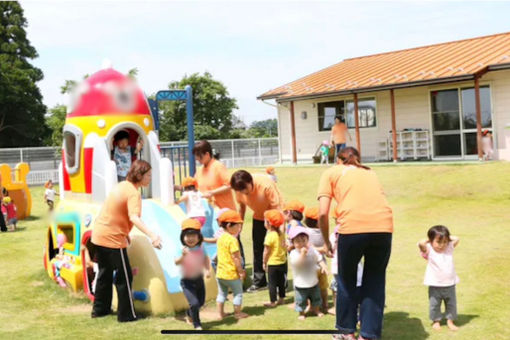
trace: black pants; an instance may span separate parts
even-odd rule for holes
[[[288,271],[287,267],[287,263],[279,265],[268,265],[268,284],[270,299],[271,303],[276,302],[277,298],[277,289],[279,298],[285,298],[286,294],[285,290],[287,271]]]
[[[244,251],[242,242],[241,241],[241,237],[240,233],[237,237],[239,244],[240,251],[242,260],[242,267],[244,270],[246,264]]]
[[[132,320],[136,318],[132,296],[132,272],[128,258],[126,248],[116,249],[95,245],[95,252],[99,269],[96,283],[96,287],[92,314],[98,316],[105,315],[110,313],[112,297],[113,271],[116,270],[115,280],[115,284],[117,292],[118,304],[118,310],[117,317],[120,322]]]
[[[354,333],[356,329],[358,300],[360,304],[360,318],[361,326],[360,335],[365,338],[380,338],[382,332],[383,316],[385,300],[385,286],[386,268],[391,254],[392,233],[366,233],[364,234],[340,234],[338,238],[338,270],[336,314],[336,327],[342,334]],[[364,266],[361,289],[358,298],[356,285],[358,263],[364,256]]]
[[[263,261],[264,241],[266,234],[266,229],[264,225],[264,221],[253,219],[252,233],[253,245],[253,277],[252,284],[258,287],[263,287],[267,285],[266,276],[265,272],[263,268]]]
[[[3,232],[7,232],[7,230],[6,223],[3,215],[0,211],[0,231]]]
[[[187,313],[192,319],[194,328],[201,327],[201,323],[199,313],[200,308],[204,305],[205,299],[205,288],[204,281],[202,276],[195,279],[181,279],[181,285],[184,294],[189,304],[190,308]]]

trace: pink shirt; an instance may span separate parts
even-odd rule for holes
[[[196,249],[189,249],[188,247],[188,252],[181,263],[182,276],[183,278],[192,279],[198,278],[202,275],[205,261],[205,255],[202,245]]]
[[[428,262],[425,274],[424,283],[425,285],[439,287],[446,287],[454,285],[458,283],[459,279],[455,271],[453,259],[453,242],[450,242],[444,252],[439,253],[435,251],[429,243],[427,245]]]

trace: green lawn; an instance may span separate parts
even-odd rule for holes
[[[412,339],[481,338],[510,339],[510,331],[506,325],[510,317],[510,297],[508,286],[510,279],[510,163],[493,162],[449,165],[379,165],[373,166],[383,184],[395,216],[395,229],[392,254],[387,274],[387,295],[383,334],[383,339]],[[136,323],[118,324],[114,315],[99,319],[90,319],[91,304],[83,294],[74,294],[61,288],[47,277],[43,267],[42,257],[46,227],[44,220],[46,208],[42,201],[43,187],[31,188],[34,202],[32,217],[19,223],[19,232],[0,234],[0,262],[1,268],[0,291],[0,339],[94,338],[123,338],[136,339],[159,335],[160,329],[192,329],[171,315],[145,318]],[[428,318],[427,289],[422,283],[426,263],[419,255],[415,242],[426,236],[427,229],[434,224],[445,224],[461,241],[455,252],[455,262],[460,282],[457,287],[459,332],[451,332],[444,327],[438,332],[432,331]],[[261,306],[268,298],[267,290],[257,293],[244,295],[244,311],[252,316],[236,323],[231,316],[221,323],[213,321],[214,303],[209,303],[203,314],[204,327],[211,329],[334,329],[335,317],[330,315],[323,318],[310,317],[303,322],[298,321],[296,312],[284,306],[269,310]],[[324,168],[307,166],[303,167],[276,167],[280,187],[286,199],[301,199],[305,204],[314,205],[319,177]],[[249,264],[251,262],[251,224],[247,223],[242,235]],[[311,336],[245,336],[252,339],[307,339]],[[224,336],[208,336],[219,340]],[[262,168],[250,170],[262,173]],[[326,340],[330,336],[317,336]]]

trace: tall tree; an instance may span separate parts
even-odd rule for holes
[[[195,128],[197,134],[196,139],[200,138],[199,135],[203,138],[228,138],[232,128],[233,110],[237,108],[236,100],[230,97],[226,87],[219,81],[214,79],[210,73],[206,72],[202,75],[197,72],[189,76],[185,76],[179,81],[174,81],[169,84],[170,89],[178,88],[184,89],[186,85],[190,85],[193,90],[193,105]],[[160,133],[161,140],[180,140],[185,139],[187,135],[186,118],[186,106],[185,102],[166,102],[161,104],[160,108],[163,112],[161,116]]]
[[[248,133],[251,137],[259,138],[264,137],[273,137],[278,136],[277,121],[276,119],[268,119],[261,121],[255,121],[251,123],[249,128]]]
[[[24,16],[23,10],[18,2],[0,2],[0,147],[33,146],[40,146],[49,132],[44,122],[45,106],[42,102],[42,96],[36,82],[43,79],[42,71],[30,64],[29,60],[36,58],[38,54],[27,38],[25,30],[27,22]]]

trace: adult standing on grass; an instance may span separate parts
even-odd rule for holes
[[[115,283],[117,291],[118,303],[118,312],[117,317],[119,322],[136,321],[136,316],[132,296],[132,272],[126,250],[130,240],[129,233],[134,225],[151,239],[152,245],[156,248],[161,248],[161,238],[149,230],[141,219],[141,195],[138,189],[149,185],[151,180],[151,167],[148,162],[141,160],[136,160],[132,165],[127,175],[126,181],[120,182],[109,194],[95,222],[92,234],[92,242],[95,246],[95,251],[99,269],[97,278],[94,302],[91,316],[92,318],[104,316],[110,314],[112,295],[113,272],[116,271]]]
[[[335,211],[338,218],[338,271],[336,315],[336,327],[340,333],[333,338],[341,339],[355,339],[357,319],[357,308],[356,289],[358,264],[362,257],[365,259],[360,298],[360,317],[361,327],[359,339],[375,339],[381,337],[385,296],[385,286],[386,268],[390,257],[393,227],[393,215],[376,174],[369,168],[361,164],[359,153],[354,147],[347,147],[338,154],[339,163],[323,173],[321,177],[318,190],[319,210],[319,224],[329,255],[332,256],[332,248],[328,235],[329,226],[328,222],[331,200],[338,202]]]
[[[274,209],[281,209],[283,202],[282,196],[275,183],[266,175],[252,175],[248,172],[244,170],[239,170],[232,175],[230,183],[232,188],[235,192],[236,201],[239,203],[239,211],[242,219],[244,220],[247,205],[253,210],[252,236],[253,246],[253,273],[252,286],[248,288],[248,292],[256,291],[267,286],[266,274],[263,268],[263,261],[264,241],[266,234],[266,229],[264,223],[264,211]]]
[[[330,139],[335,147],[335,157],[338,157],[339,152],[346,147],[346,135],[348,135],[351,142],[352,139],[344,120],[343,116],[335,116],[335,123],[331,130],[331,134]]]
[[[212,148],[209,142],[205,140],[201,140],[194,145],[193,152],[198,162],[204,166],[197,169],[195,176],[198,184],[198,190],[207,198],[212,198],[215,205],[220,209],[225,208],[236,210],[233,195],[230,187],[229,176],[227,169],[224,164],[217,160],[212,155]]]

